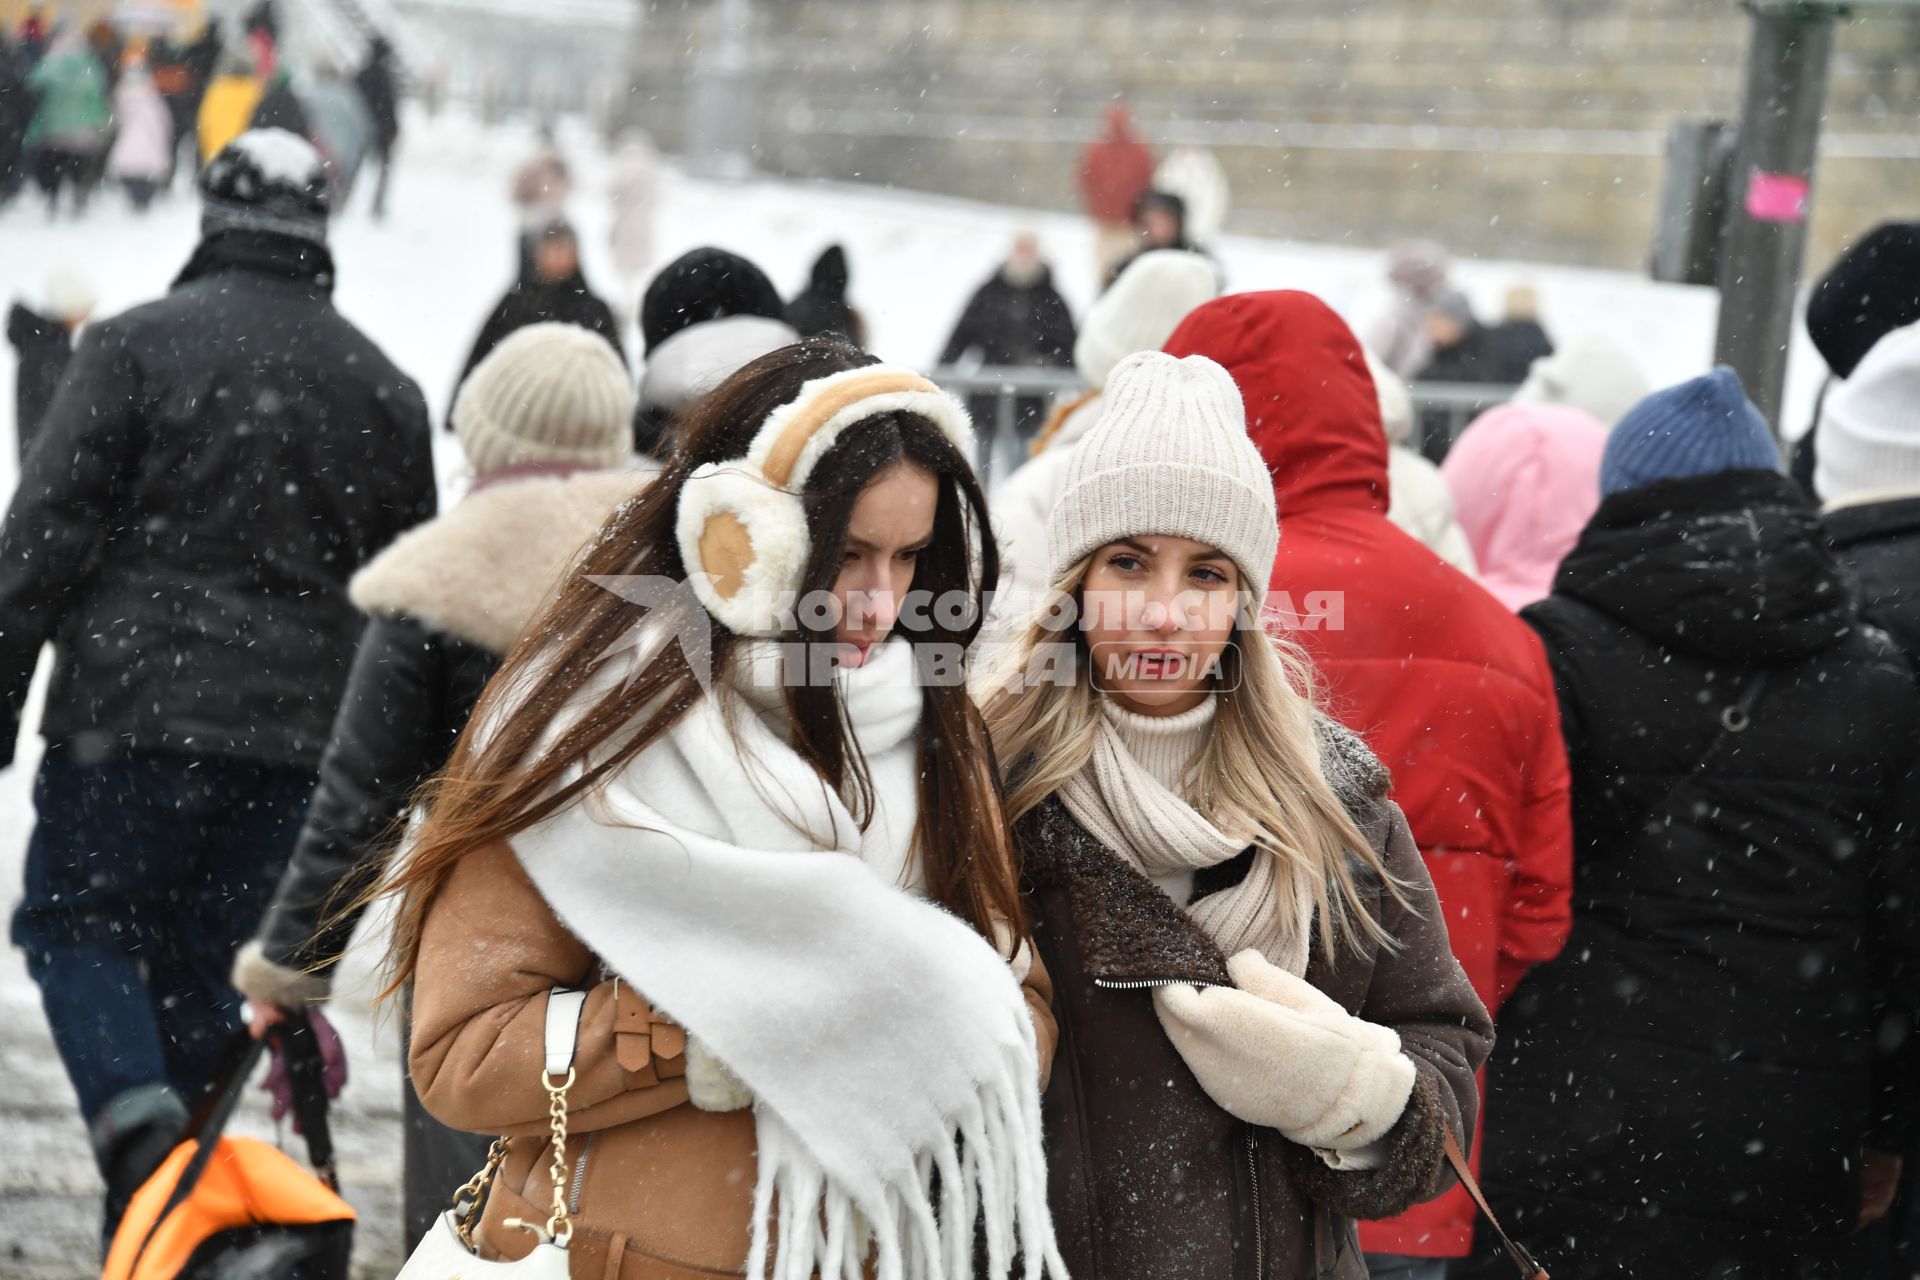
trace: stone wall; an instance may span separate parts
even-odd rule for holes
[[[1749,21],[1729,0],[1085,0],[755,0],[749,42],[762,168],[789,174],[868,182],[1046,207],[1072,208],[1074,160],[1112,94],[1124,95],[1156,146],[1193,141],[1213,148],[1234,182],[1233,229],[1375,245],[1412,235],[1434,235],[1466,253],[1635,267],[1647,261],[1667,125],[1685,115],[1737,116]],[[1920,22],[1882,14],[1846,20],[1838,40],[1812,232],[1816,262],[1875,220],[1920,214]],[[704,0],[650,0],[634,42],[631,114],[673,149],[683,143],[690,75],[717,38],[718,7]]]

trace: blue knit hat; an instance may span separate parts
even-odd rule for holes
[[[1684,478],[1742,469],[1779,469],[1779,455],[1766,421],[1746,397],[1734,371],[1722,365],[1713,372],[1650,395],[1628,412],[1613,429],[1603,456],[1599,480],[1603,496],[1662,480]]]

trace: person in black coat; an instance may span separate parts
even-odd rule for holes
[[[35,106],[35,98],[27,83],[32,64],[24,46],[16,43],[0,31],[0,206],[4,206],[23,186],[28,173],[24,144]]]
[[[9,311],[6,336],[16,353],[15,386],[15,430],[17,454],[23,463],[71,357],[75,332],[87,321],[96,303],[92,290],[85,280],[69,270],[56,270],[49,278],[39,310],[19,301]]]
[[[1543,640],[1556,678],[1573,779],[1577,877],[1572,934],[1560,958],[1532,970],[1506,1004],[1489,1080],[1482,1168],[1489,1196],[1558,1280],[1621,1276],[1792,1278],[1852,1275],[1853,1236],[1865,1213],[1884,1212],[1889,1154],[1907,1150],[1916,1104],[1915,1016],[1920,987],[1920,864],[1916,860],[1914,763],[1920,704],[1910,663],[1882,631],[1865,624],[1810,505],[1782,473],[1768,429],[1727,369],[1648,397],[1615,428],[1602,463],[1602,504],[1562,566],[1552,595],[1522,612]],[[1504,1263],[1484,1241],[1465,1276],[1498,1277]]]
[[[865,344],[865,325],[847,300],[850,275],[846,253],[842,245],[834,244],[823,251],[812,264],[808,286],[786,306],[786,320],[801,337],[839,336],[862,348]]]
[[[939,363],[948,366],[968,357],[993,368],[1071,368],[1076,331],[1069,308],[1053,284],[1050,269],[1040,257],[1037,238],[1028,232],[1017,235],[1007,260],[970,298],[942,351]],[[1015,400],[1014,431],[1021,442],[1029,441],[1045,418],[1050,399],[1042,396],[1020,396]],[[989,394],[969,396],[969,411],[981,432],[981,449],[990,449],[994,438],[998,397]]]
[[[628,469],[634,389],[624,366],[598,337],[574,326],[546,323],[523,328],[509,337],[474,371],[454,409],[455,428],[477,477],[459,505],[403,536],[352,579],[351,598],[367,620],[321,765],[319,783],[291,859],[260,925],[234,962],[233,983],[252,1003],[259,1032],[285,1010],[323,1001],[364,906],[361,894],[378,879],[418,787],[444,764],[489,678],[579,552],[623,501],[641,491],[647,476]],[[482,1164],[491,1138],[450,1132],[428,1118],[408,1089],[405,1185],[409,1240],[423,1236],[456,1188]]]
[[[355,83],[376,125],[372,157],[379,162],[379,175],[375,188],[373,212],[377,219],[385,216],[392,163],[400,132],[398,84],[392,46],[385,37],[376,35],[370,42],[366,60],[355,76]]]
[[[333,262],[325,242],[330,181],[318,153],[292,135],[255,130],[234,141],[202,173],[203,237],[167,297],[88,327],[49,410],[0,532],[0,766],[10,761],[40,648],[54,646],[24,892],[11,929],[37,984],[107,1185],[109,1231],[128,1197],[164,1155],[240,1029],[239,998],[225,980],[228,959],[256,922],[299,828],[360,628],[347,580],[403,530],[432,514],[436,501],[426,406],[418,388],[332,306]]]
[[[487,317],[474,343],[455,389],[455,396],[478,365],[509,335],[526,326],[546,322],[570,324],[599,334],[625,362],[617,324],[611,308],[590,289],[580,269],[577,235],[569,223],[558,220],[549,223],[535,236],[533,273],[510,287]]]

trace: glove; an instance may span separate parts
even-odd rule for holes
[[[306,1012],[322,1062],[322,1077],[327,1098],[333,1100],[338,1098],[348,1080],[347,1060],[343,1045],[336,1031],[316,1008]],[[269,1073],[259,1087],[272,1097],[271,1115],[276,1124],[282,1121],[293,1111],[293,1092],[285,1056],[275,1043]],[[304,1136],[303,1129],[296,1114],[293,1125],[295,1133]]]
[[[1384,1137],[1403,1113],[1415,1081],[1415,1070],[1393,1030],[1352,1016],[1309,983],[1270,964],[1255,950],[1233,956],[1228,966],[1235,987],[1198,988],[1182,984],[1154,990],[1155,1008],[1164,1030],[1210,1099],[1244,1122],[1276,1129],[1295,1143],[1315,1149],[1350,1152]]]
[[[751,1106],[754,1100],[752,1093],[723,1063],[709,1052],[701,1040],[688,1036],[686,1048],[686,1078],[691,1102],[700,1109],[712,1112],[731,1112]]]

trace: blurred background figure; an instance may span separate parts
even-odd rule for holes
[[[609,245],[621,285],[622,314],[631,314],[639,299],[642,285],[652,267],[655,249],[654,225],[659,197],[660,171],[659,157],[648,135],[637,129],[622,130],[613,158],[608,188],[613,215],[609,231]]]
[[[1041,257],[1037,237],[1029,231],[1016,234],[1006,259],[969,299],[937,361],[944,366],[964,362],[999,368],[1067,368],[1072,364],[1076,330],[1069,308],[1053,284],[1051,268]],[[1042,423],[1049,401],[1045,396],[1029,395],[1015,399],[1013,431],[1021,452]],[[983,460],[993,446],[997,396],[989,394],[969,396],[969,409],[979,430]]]
[[[32,155],[36,180],[47,198],[49,217],[57,217],[62,191],[71,191],[75,216],[84,212],[89,193],[89,181],[111,119],[107,72],[80,30],[71,27],[56,38],[47,53],[28,76],[27,84],[37,101],[23,144]]]
[[[1095,225],[1097,278],[1106,282],[1137,249],[1134,216],[1141,197],[1151,188],[1154,178],[1153,154],[1133,131],[1131,111],[1124,102],[1115,101],[1106,107],[1104,132],[1082,152],[1077,185],[1083,209]]]
[[[1882,338],[1898,328],[1920,321],[1920,222],[1897,222],[1881,224],[1848,248],[1814,285],[1809,294],[1805,314],[1806,330],[1829,368],[1812,428],[1801,436],[1791,455],[1790,472],[1809,494],[1815,492],[1819,421],[1824,398],[1845,381]]]
[[[376,120],[359,90],[347,77],[341,65],[324,58],[316,66],[311,80],[300,92],[314,142],[326,160],[334,180],[337,207],[345,207],[365,162],[378,146]]]
[[[1540,321],[1538,293],[1531,285],[1519,284],[1508,288],[1504,301],[1504,318],[1498,323],[1487,328],[1485,341],[1494,382],[1506,385],[1518,385],[1527,378],[1534,363],[1553,354],[1554,344]]]
[[[1226,172],[1213,152],[1203,147],[1184,145],[1172,150],[1160,163],[1154,174],[1152,189],[1175,195],[1182,201],[1185,213],[1184,223],[1187,236],[1194,244],[1211,248],[1223,233],[1231,202],[1231,186]]]
[[[0,207],[4,207],[16,196],[27,178],[26,137],[33,116],[34,98],[28,83],[32,62],[23,41],[15,41],[4,29],[0,29]]]
[[[71,357],[75,337],[97,306],[97,296],[89,280],[75,268],[59,267],[48,274],[36,307],[17,300],[9,312],[6,338],[15,351],[15,428],[17,455],[24,462]]]
[[[540,127],[534,152],[513,174],[509,195],[518,215],[520,230],[520,274],[523,278],[533,273],[536,239],[544,228],[565,220],[567,205],[573,190],[571,170],[560,149],[553,125],[549,121]]]
[[[1413,379],[1428,363],[1434,353],[1427,320],[1436,298],[1446,289],[1452,264],[1446,251],[1433,241],[1410,241],[1395,246],[1388,254],[1386,278],[1357,309],[1355,331],[1365,348],[1402,379]]]
[[[802,337],[833,335],[846,339],[856,346],[865,347],[865,325],[847,299],[851,272],[843,245],[833,244],[822,251],[812,265],[807,286],[787,306],[787,320]]]
[[[392,167],[400,133],[399,99],[392,45],[384,36],[376,34],[369,43],[366,60],[355,76],[355,83],[374,122],[374,142],[372,157],[379,164],[379,174],[374,190],[372,213],[377,220],[386,216]]]
[[[222,54],[216,71],[202,96],[196,123],[196,137],[200,162],[203,166],[250,127],[262,97],[263,88],[253,58],[243,51],[233,50]]]
[[[1536,360],[1512,398],[1514,402],[1564,406],[1580,410],[1609,427],[1654,389],[1637,361],[1620,343],[1600,331],[1587,331],[1573,337],[1552,354]]]
[[[1412,397],[1405,383],[1369,351],[1366,360],[1379,403],[1382,428],[1388,444],[1388,519],[1470,578],[1478,573],[1474,553],[1457,517],[1453,494],[1433,462],[1409,445],[1416,419]]]
[[[608,304],[591,290],[581,270],[576,232],[568,222],[557,218],[534,233],[531,272],[516,280],[493,308],[476,338],[456,386],[456,393],[475,369],[507,336],[530,325],[553,322],[576,326],[602,336],[624,363],[625,357],[616,320]]]
[[[145,213],[155,195],[172,176],[174,150],[173,117],[144,59],[136,58],[122,73],[113,93],[114,138],[106,160],[107,177],[122,187],[136,211]]]

